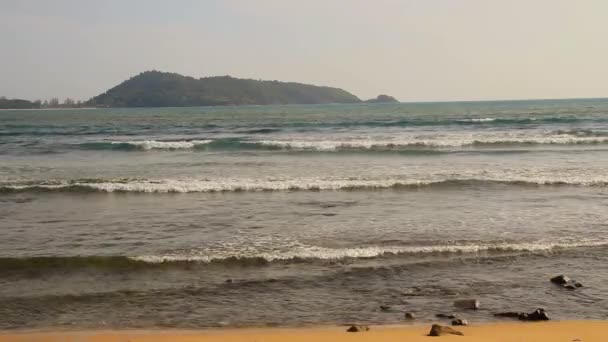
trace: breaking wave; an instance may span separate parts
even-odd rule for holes
[[[380,151],[419,151],[424,149],[459,148],[494,148],[520,146],[545,145],[587,145],[608,144],[608,132],[599,132],[587,130],[578,130],[574,131],[558,131],[548,135],[472,135],[449,135],[438,137],[425,136],[407,137],[399,137],[383,140],[366,138],[344,139],[322,139],[318,140],[286,139],[251,140],[235,138],[207,139],[174,141],[159,141],[153,140],[131,141],[90,142],[78,144],[77,148],[91,150],[137,151],[160,150],[176,150],[191,149],[208,151],[245,150],[268,150],[307,151]]]
[[[468,119],[464,119],[458,121],[460,122],[467,123],[478,123],[489,122],[493,122],[501,119],[495,118],[472,118]],[[526,119],[529,120],[535,121],[535,119]]]
[[[51,181],[4,184],[0,184],[0,193],[23,192],[103,192],[110,193],[114,192],[151,193],[189,193],[240,192],[283,191],[344,191],[394,189],[412,189],[424,187],[457,187],[502,185],[525,186],[574,186],[603,187],[608,185],[608,177],[590,178],[541,178],[513,177],[501,179],[488,178],[420,179],[409,180],[399,179],[320,179],[316,178],[272,179],[218,179],[214,180],[202,179],[188,179],[178,180],[168,179],[154,180],[118,179],[114,180],[92,179],[61,181]]]
[[[197,146],[208,144],[212,142],[212,140],[194,140],[172,141],[141,140],[143,141],[128,141],[122,142],[118,141],[104,142],[92,142],[79,144],[78,146],[84,149],[97,150],[123,150],[127,151],[138,150],[153,150],[157,149],[162,150],[168,150],[191,149]]]
[[[0,258],[0,274],[27,272],[32,273],[55,270],[59,271],[83,269],[95,269],[124,270],[154,267],[177,267],[195,264],[210,264],[244,266],[254,266],[277,262],[298,263],[330,261],[337,261],[347,259],[367,259],[396,256],[443,254],[461,254],[517,252],[534,253],[550,252],[574,248],[599,247],[608,245],[608,241],[598,240],[582,240],[582,241],[548,242],[495,243],[449,244],[422,246],[381,246],[342,248],[334,249],[315,246],[305,246],[277,252],[267,252],[221,253],[213,255],[201,255],[195,252],[191,253],[130,256],[52,256],[46,257]]]
[[[576,242],[534,242],[512,243],[464,244],[459,245],[453,244],[421,246],[377,246],[333,249],[315,246],[311,246],[296,248],[289,251],[277,252],[264,252],[252,254],[214,255],[178,254],[150,255],[131,257],[132,260],[154,264],[176,262],[201,262],[205,263],[224,262],[248,262],[256,260],[265,262],[288,261],[360,259],[366,259],[378,257],[410,254],[414,255],[440,253],[465,254],[485,252],[543,252],[561,249],[584,247],[595,247],[608,245],[608,241],[598,240],[599,241],[584,240]]]
[[[603,144],[608,143],[608,137],[595,137],[583,136],[585,137],[562,135],[554,135],[556,136],[534,137],[515,137],[511,138],[505,137],[450,137],[443,139],[419,138],[387,140],[383,141],[373,140],[353,140],[349,141],[331,140],[314,141],[312,140],[265,140],[257,143],[266,146],[291,150],[339,151],[340,150],[395,150],[413,148],[450,148],[473,147],[493,147],[527,145],[570,145]]]

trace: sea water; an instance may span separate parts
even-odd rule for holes
[[[404,311],[416,313],[419,322],[433,320],[436,313],[455,313],[475,321],[493,320],[492,312],[529,311],[542,306],[554,318],[608,319],[608,99],[538,101],[177,108],[0,111],[0,328],[89,327],[190,327],[290,325],[361,323],[402,323]],[[574,292],[550,284],[548,278],[563,273],[586,285]],[[482,309],[471,312],[452,307],[454,300],[479,299]],[[379,305],[392,306],[388,312],[379,311]]]

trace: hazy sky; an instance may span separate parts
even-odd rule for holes
[[[403,101],[586,97],[608,97],[608,0],[421,0],[415,1],[391,0],[258,0],[163,0],[0,0],[0,95],[30,99],[68,96],[85,100],[142,71],[152,69],[175,72],[196,77],[219,75],[249,78],[292,81],[341,87],[363,98],[387,92]]]

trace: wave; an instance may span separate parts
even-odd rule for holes
[[[237,138],[204,139],[196,140],[164,141],[155,140],[91,142],[76,144],[77,148],[89,150],[144,151],[153,150],[172,150],[195,149],[207,151],[245,150],[294,151],[316,151],[320,152],[359,151],[385,151],[420,152],[426,148],[431,154],[435,149],[450,148],[489,148],[540,145],[595,145],[608,143],[608,132],[584,130],[558,131],[549,135],[528,136],[490,135],[479,135],[428,137],[423,136],[382,140],[378,140],[366,138],[351,139],[299,140],[295,139],[285,140],[249,140]]]
[[[608,137],[608,131],[600,131],[588,129],[572,129],[568,130],[558,130],[554,132],[557,135],[562,135],[578,137]]]
[[[595,241],[589,240],[574,242],[537,242],[473,244],[451,245],[452,244],[421,246],[377,246],[334,249],[314,246],[304,247],[282,252],[265,252],[254,254],[238,254],[225,256],[176,254],[135,256],[130,258],[135,261],[155,264],[177,262],[200,262],[205,263],[242,262],[259,261],[267,262],[284,261],[329,260],[356,259],[367,259],[379,257],[401,255],[436,254],[467,254],[485,252],[543,252],[562,249],[585,247],[596,247],[608,245],[608,241],[600,240]]]
[[[254,128],[252,129],[246,129],[234,131],[237,133],[242,134],[268,134],[278,132],[282,131],[281,130],[280,128]]]
[[[229,253],[214,255],[200,255],[196,253],[147,255],[135,256],[59,256],[14,258],[10,257],[0,257],[0,274],[13,273],[25,271],[32,273],[51,270],[82,269],[114,269],[123,270],[156,267],[188,267],[193,264],[208,265],[216,265],[255,266],[278,262],[289,263],[297,263],[334,261],[358,259],[369,259],[386,257],[443,254],[463,254],[521,252],[532,253],[551,252],[574,248],[597,247],[608,246],[608,241],[600,240],[583,240],[575,241],[492,243],[449,244],[422,246],[379,246],[344,248],[334,249],[315,246],[302,247],[280,252],[269,252]]]
[[[424,118],[410,118],[387,120],[369,120],[321,121],[305,121],[287,122],[280,124],[274,124],[270,123],[259,128],[262,130],[270,130],[267,132],[262,131],[258,133],[268,133],[278,130],[295,129],[335,128],[378,127],[397,128],[433,126],[519,126],[526,125],[559,124],[594,123],[603,123],[608,122],[608,118],[602,117],[593,117],[571,116],[561,115],[563,116],[513,117],[446,117]]]
[[[258,144],[265,146],[290,150],[338,151],[357,150],[395,150],[413,148],[451,148],[474,147],[486,147],[544,145],[586,145],[603,144],[608,143],[608,137],[585,137],[565,135],[552,135],[550,136],[526,137],[449,137],[436,139],[428,138],[413,138],[409,139],[377,141],[379,140],[353,140],[349,141],[331,140],[269,140],[259,141]]]
[[[460,122],[467,123],[474,123],[489,122],[493,122],[500,119],[496,118],[470,118],[468,119],[457,120]],[[529,119],[532,120],[536,120],[534,119]]]
[[[457,125],[461,126],[466,125],[514,125],[537,124],[560,124],[586,122],[605,122],[606,118],[597,118],[566,116],[542,116],[540,117],[516,117],[512,118],[496,117],[453,118],[432,120],[424,119],[418,119],[400,120],[384,122],[366,122],[355,123],[364,126],[398,127],[417,126],[430,126]]]
[[[97,150],[122,150],[126,151],[143,150],[152,150],[157,149],[168,150],[191,149],[197,146],[208,144],[212,142],[212,140],[194,140],[172,141],[143,140],[141,141],[127,141],[123,142],[119,141],[101,142],[91,142],[79,144],[78,146],[84,149]]]
[[[261,123],[257,122],[253,125],[228,123],[224,125],[194,123],[188,126],[178,126],[182,128],[187,128],[187,131],[207,132],[211,131],[250,134],[266,134],[297,129],[303,129],[307,131],[328,128],[355,128],[359,127],[380,128],[398,128],[434,126],[508,126],[576,124],[602,124],[608,122],[608,118],[596,116],[580,116],[568,115],[546,116],[540,115],[536,117],[528,116],[504,117],[457,117],[409,118],[370,120],[341,119],[334,121],[287,121],[279,123],[270,121]],[[0,137],[23,136],[84,136],[107,135],[126,135],[149,134],[151,126],[147,125],[131,125],[122,127],[118,129],[112,125],[42,125],[30,124],[26,125],[6,124],[0,124]],[[177,127],[173,125],[160,127],[155,131],[159,133]]]
[[[423,187],[441,188],[446,187],[462,187],[504,185],[523,186],[570,186],[603,187],[608,186],[608,178],[548,178],[540,178],[513,177],[509,178],[452,178],[429,180],[417,179],[410,180],[398,179],[324,179],[314,178],[276,179],[219,179],[215,180],[203,179],[197,179],[175,180],[171,179],[151,180],[123,179],[110,180],[98,179],[90,179],[63,181],[52,181],[17,183],[0,183],[0,193],[39,192],[95,192],[110,193],[114,192],[137,193],[199,193],[234,192],[291,191],[348,191],[394,189],[415,189]]]

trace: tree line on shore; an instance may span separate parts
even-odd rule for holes
[[[44,101],[40,100],[31,101],[22,99],[10,99],[4,96],[0,96],[0,109],[35,109],[58,108],[80,108],[85,107],[85,103],[79,100],[75,100],[68,98],[62,101],[55,97]]]

